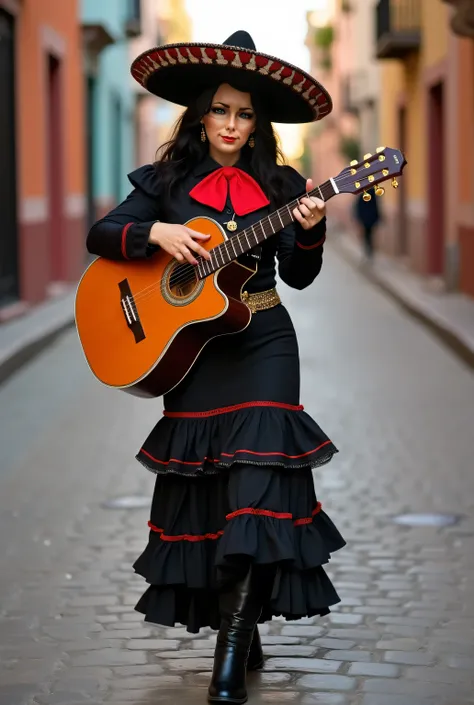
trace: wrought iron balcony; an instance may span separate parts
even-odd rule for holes
[[[378,58],[401,58],[408,53],[419,49],[421,40],[421,0],[379,0],[376,10],[377,15],[376,20],[376,53]]]

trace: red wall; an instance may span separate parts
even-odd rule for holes
[[[76,281],[84,267],[85,203],[85,154],[82,55],[79,0],[25,0],[12,4],[12,0],[0,0],[7,12],[17,6],[16,21],[16,47],[17,139],[19,247],[21,299],[30,302],[38,302],[48,297],[48,283],[54,281]]]

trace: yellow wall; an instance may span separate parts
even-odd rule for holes
[[[404,79],[402,66],[399,62],[393,61],[383,61],[381,64],[381,91],[379,107],[381,143],[384,146],[395,148],[399,147],[398,126],[398,101],[404,87]],[[386,189],[386,198],[390,203],[395,204],[396,200],[396,194],[394,190],[390,189]]]
[[[418,201],[426,198],[427,180],[426,162],[427,156],[427,135],[426,96],[424,78],[424,71],[438,64],[447,56],[449,35],[449,21],[447,6],[440,1],[420,0],[422,5],[421,21],[422,25],[421,51],[410,54],[400,61],[381,60],[382,71],[380,109],[380,120],[382,143],[387,146],[399,147],[398,122],[398,111],[402,96],[406,102],[407,130],[405,150],[408,163],[405,174],[408,199]],[[396,203],[396,195],[390,188],[387,193],[388,202]]]
[[[470,204],[474,197],[474,176],[472,166],[472,158],[474,154],[474,132],[473,128],[474,116],[474,82],[473,78],[474,68],[474,42],[468,38],[458,40],[457,45],[459,71],[457,88],[459,95],[457,114],[457,121],[458,139],[457,143],[458,155],[458,192],[459,202],[463,204]]]
[[[422,82],[421,63],[417,55],[413,54],[404,64],[405,91],[407,110],[407,132],[406,147],[409,175],[407,182],[409,199],[418,200],[424,198],[426,191],[426,150],[427,144],[426,135],[427,125],[424,87]]]
[[[434,65],[446,57],[448,46],[450,27],[449,22],[448,5],[440,0],[421,0],[422,4],[422,26],[423,30],[422,51],[422,62],[425,67]]]

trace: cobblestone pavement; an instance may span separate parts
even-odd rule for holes
[[[343,601],[328,618],[287,623],[276,620],[262,629],[267,660],[263,672],[250,676],[250,705],[297,703],[304,705],[462,705],[473,703],[474,639],[474,463],[473,459],[474,377],[446,348],[329,250],[323,273],[315,285],[301,294],[281,288],[299,331],[303,372],[303,402],[342,451],[332,462],[314,474],[318,496],[347,539],[349,546],[334,557],[329,568]],[[110,510],[100,506],[105,499],[129,493],[151,496],[153,480],[133,459],[133,454],[161,412],[160,401],[141,401],[100,386],[88,372],[72,330],[0,388],[0,705],[143,705],[204,703],[212,660],[214,634],[188,635],[182,628],[170,629],[146,626],[132,608],[144,587],[141,578],[132,574],[131,564],[146,544],[148,509]],[[393,514],[408,511],[444,511],[464,515],[461,523],[446,529],[404,527],[391,522]]]

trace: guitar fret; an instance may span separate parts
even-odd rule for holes
[[[265,234],[261,223],[259,220],[252,228],[256,243],[258,243],[262,237],[262,233],[264,238]]]
[[[250,250],[252,247],[248,238],[247,231],[248,230],[244,230],[244,234],[248,244]],[[252,225],[251,228],[253,234],[257,242],[257,237],[256,237],[254,229],[254,225]]]
[[[223,243],[224,245],[225,251],[228,262],[230,262],[232,258],[231,254],[228,249],[228,247],[229,241],[227,240]]]
[[[219,267],[217,256],[217,249],[219,248],[214,248],[214,249],[211,253],[211,258],[212,266],[214,271],[218,269]]]
[[[304,194],[298,198],[286,204],[256,223],[241,231],[212,249],[210,252],[211,260],[201,260],[198,265],[199,276],[203,278],[211,274],[256,246],[289,224],[295,221],[295,217],[292,212],[299,203]],[[313,196],[318,195],[321,200],[326,201],[335,196],[337,192],[330,180],[316,187],[306,195]]]

